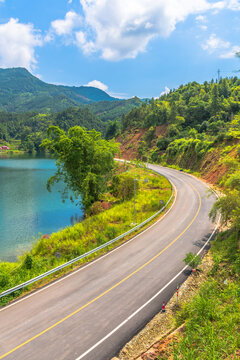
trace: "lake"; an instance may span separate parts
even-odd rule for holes
[[[50,234],[71,224],[74,217],[82,217],[83,214],[81,210],[69,200],[63,203],[61,197],[60,191],[64,184],[58,184],[52,188],[52,192],[48,192],[46,188],[46,183],[49,177],[53,175],[55,171],[55,160],[51,159],[41,158],[26,157],[24,158],[0,158],[0,261],[14,261],[18,255],[30,248],[35,238],[45,234]]]

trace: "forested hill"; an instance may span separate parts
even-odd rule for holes
[[[31,74],[24,68],[13,68],[9,69],[0,69],[0,111],[19,112],[33,111],[46,112],[57,112],[70,107],[75,107],[84,104],[88,104],[101,101],[116,101],[117,99],[110,96],[105,92],[97,88],[84,86],[76,87],[47,84]]]
[[[106,126],[106,124],[95,116],[87,107],[82,108],[69,108],[58,113],[40,114],[36,112],[20,113],[18,114],[14,113],[0,112],[0,146],[6,143],[10,143],[10,148],[13,142],[18,144],[18,149],[28,151],[28,152],[41,151],[40,145],[43,139],[47,137],[47,131],[50,125],[58,126],[65,131],[67,131],[74,126],[81,126],[89,130],[95,129],[104,133]]]
[[[148,155],[152,161],[177,165],[197,171],[207,172],[209,169],[209,174],[213,172],[213,166],[216,166],[216,181],[221,175],[227,169],[226,158],[234,159],[239,156],[240,151],[240,80],[236,77],[229,79],[221,79],[219,83],[213,81],[200,84],[193,82],[183,85],[158,99],[153,99],[130,111],[122,120],[121,135],[116,127],[115,137],[118,133],[117,141],[122,142],[122,150],[124,158],[136,158],[145,159]]]
[[[112,121],[117,119],[115,118],[121,119],[122,115],[125,115],[130,111],[135,108],[140,106],[142,104],[142,100],[136,97],[130,99],[124,100],[110,101],[112,102],[106,101],[96,102],[89,105],[88,106],[89,109],[99,118],[104,121]]]
[[[169,94],[161,96],[159,99],[151,100],[148,106],[145,102],[141,108],[133,110],[123,120],[123,127],[135,126],[145,128],[152,126],[165,124],[172,125],[171,128],[176,128],[180,132],[190,127],[194,127],[199,133],[209,130],[213,127],[219,128],[229,121],[232,113],[234,114],[240,111],[240,79],[236,77],[230,79],[222,79],[219,84],[214,82],[204,82],[204,84],[199,84],[196,82],[192,82],[185,85],[181,85],[177,90],[171,91]]]

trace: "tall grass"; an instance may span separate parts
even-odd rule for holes
[[[218,236],[213,245],[212,250],[214,261],[214,265],[212,270],[209,275],[209,279],[202,287],[199,293],[192,302],[183,307],[177,315],[177,325],[186,322],[184,334],[179,343],[174,343],[174,359],[214,360],[225,359],[239,359],[240,355],[239,351],[240,347],[240,262],[238,243],[235,233],[228,232]]]
[[[83,221],[53,234],[48,238],[41,237],[33,246],[30,252],[26,253],[20,258],[18,263],[0,263],[0,292],[17,285],[30,279],[86,252],[108,241],[129,230],[133,225],[133,199],[121,202],[121,200],[107,194],[103,200],[111,197],[112,207],[96,215],[88,217]],[[136,200],[135,204],[136,210],[136,222],[140,223],[155,213],[166,204],[171,194],[171,187],[168,181],[163,177],[149,172],[148,177],[148,183],[142,182],[146,176],[146,171],[137,168],[129,170],[129,174],[139,179],[139,188],[136,194]],[[12,295],[6,296],[0,300],[0,305],[6,303],[14,297],[19,296],[23,290],[20,290]],[[51,275],[48,279],[52,279],[55,275]],[[111,246],[102,251],[107,251]],[[163,200],[163,204],[160,204],[160,200]],[[85,258],[82,262],[87,261]]]

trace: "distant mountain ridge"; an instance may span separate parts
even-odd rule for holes
[[[27,70],[24,68],[10,68],[8,69],[0,69],[0,111],[19,112],[33,111],[34,110],[42,112],[56,112],[61,111],[69,107],[74,107],[102,101],[117,101],[118,99],[111,97],[105,92],[97,88],[84,86],[77,87],[73,86],[55,85],[46,83],[34,76]]]

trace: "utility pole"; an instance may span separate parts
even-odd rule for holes
[[[133,222],[134,226],[136,224],[135,219],[135,211],[136,213],[135,208],[135,195],[136,185],[135,184],[137,180],[134,178],[134,224]]]
[[[218,84],[220,81],[220,70],[219,68],[217,72],[218,76]]]

